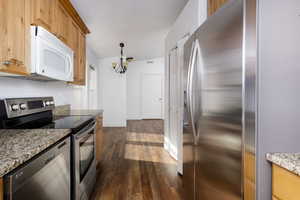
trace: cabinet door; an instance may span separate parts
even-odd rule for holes
[[[103,132],[102,117],[99,117],[98,115],[97,119],[97,123],[96,138],[96,159],[97,165],[99,164],[102,158],[101,155],[103,150],[104,138]]]
[[[228,1],[229,0],[208,0],[208,15],[210,16],[212,15]]]
[[[0,3],[1,10],[0,15],[0,40],[1,44],[0,49],[0,69],[2,72],[6,72],[18,74],[26,74],[27,72],[25,65],[26,54],[25,50],[26,46],[26,39],[27,31],[29,31],[26,26],[26,0],[1,0]]]
[[[66,44],[70,44],[68,42],[68,32],[69,16],[66,10],[65,9],[58,0],[56,0],[55,13],[56,13],[55,18],[55,33],[59,39],[66,43]]]
[[[81,85],[85,85],[86,80],[86,38],[84,34],[80,31],[79,36],[79,54],[78,73],[79,84]]]
[[[42,26],[50,31],[53,31],[54,17],[55,14],[54,13],[55,1],[53,0],[32,0],[32,24]]]
[[[79,56],[79,29],[76,23],[71,19],[69,21],[68,27],[69,25],[68,32],[68,40],[69,45],[74,52],[74,79],[73,83],[75,83],[79,81],[78,79],[79,69],[78,71],[79,62],[78,64]]]
[[[69,37],[68,35],[69,43],[70,47],[73,49],[74,53],[74,79],[73,84],[81,85],[85,85],[86,64],[86,40],[85,35],[81,31],[77,25],[73,20],[70,20],[69,27]]]

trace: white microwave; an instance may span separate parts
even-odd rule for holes
[[[36,79],[49,81],[50,80],[73,81],[73,73],[74,53],[71,48],[70,48],[61,41],[53,34],[49,32],[45,29],[39,26],[31,26],[31,78]]]

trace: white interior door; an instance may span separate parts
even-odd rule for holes
[[[162,119],[163,113],[162,114],[163,108],[163,78],[162,74],[154,74],[146,73],[142,75],[142,110],[142,118],[145,119]]]
[[[169,54],[169,65],[170,65],[169,69],[170,73],[170,77],[169,82],[170,80],[169,97],[169,128],[171,136],[171,141],[174,147],[176,147],[177,143],[175,142],[177,142],[178,122],[177,118],[178,112],[178,106],[179,100],[178,96],[179,90],[178,67],[177,53],[178,49],[178,48],[174,48]],[[172,150],[171,149],[171,154],[176,160],[177,158],[177,154],[176,149]]]
[[[178,46],[177,53],[177,75],[178,83],[177,87],[179,92],[177,94],[178,101],[177,108],[177,117],[175,123],[177,124],[176,129],[177,127],[177,134],[178,138],[177,149],[178,160],[177,165],[178,163],[177,169],[179,173],[183,175],[183,133],[184,117],[185,119],[184,112],[184,83],[183,78],[184,58],[184,48],[185,42],[189,39],[189,35],[187,35],[177,43],[177,48]]]
[[[96,68],[91,65],[89,65],[87,69],[88,69],[88,76],[89,74],[88,83],[88,108],[91,109],[97,109],[98,105],[97,91],[97,73]]]
[[[168,99],[169,103],[168,124],[169,128],[168,128],[170,140],[171,144],[169,148],[166,148],[170,155],[178,161],[177,163],[178,165],[177,169],[180,174],[183,174],[183,151],[183,115],[184,95],[183,90],[184,92],[183,83],[183,71],[184,59],[183,61],[184,45],[189,36],[187,36],[177,42],[177,47],[172,49],[169,53],[169,88]]]

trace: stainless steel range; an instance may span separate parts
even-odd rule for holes
[[[95,138],[95,118],[91,116],[64,116],[54,121],[53,110],[55,106],[53,97],[37,97],[33,98],[13,98],[0,100],[0,129],[71,129],[71,144],[67,145],[66,144],[62,155],[60,148],[56,150],[51,149],[48,151],[57,153],[45,153],[38,158],[27,163],[26,166],[22,166],[6,176],[5,180],[7,184],[5,195],[6,199],[28,199],[36,200],[41,199],[54,200],[64,200],[68,199],[77,200],[84,200],[89,199],[94,187],[96,180]],[[67,172],[64,177],[54,171],[49,166],[51,157],[51,161],[60,160],[55,158],[63,155],[65,162],[63,171]],[[43,185],[51,184],[52,177],[64,179],[52,187],[53,191],[49,188],[36,187],[35,190],[41,190],[34,193],[38,194],[34,198],[31,189],[37,180],[43,180]],[[16,177],[20,177],[20,174],[25,177],[24,182],[15,181]],[[60,195],[46,195],[44,194],[62,194]],[[46,158],[49,162],[44,162]],[[42,169],[43,173],[39,173]],[[42,192],[43,190],[48,192]]]

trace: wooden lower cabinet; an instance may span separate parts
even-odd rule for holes
[[[255,200],[255,193],[256,195],[255,186],[255,163],[256,165],[255,159],[255,155],[249,152],[245,152],[244,165],[244,174],[245,172],[244,181],[244,200]]]
[[[273,200],[299,200],[300,198],[300,177],[293,173],[289,172],[289,171],[278,166],[273,164],[272,175],[272,184]]]
[[[250,181],[249,179],[245,178],[244,183],[244,200],[255,200],[255,186],[254,182]]]
[[[280,200],[274,196],[272,196],[272,200]]]
[[[0,200],[3,200],[4,198],[4,189],[3,180],[4,179],[0,178]]]
[[[96,120],[97,124],[96,135],[96,158],[97,166],[99,167],[100,162],[102,158],[103,145],[104,137],[103,132],[102,117],[98,116]]]

